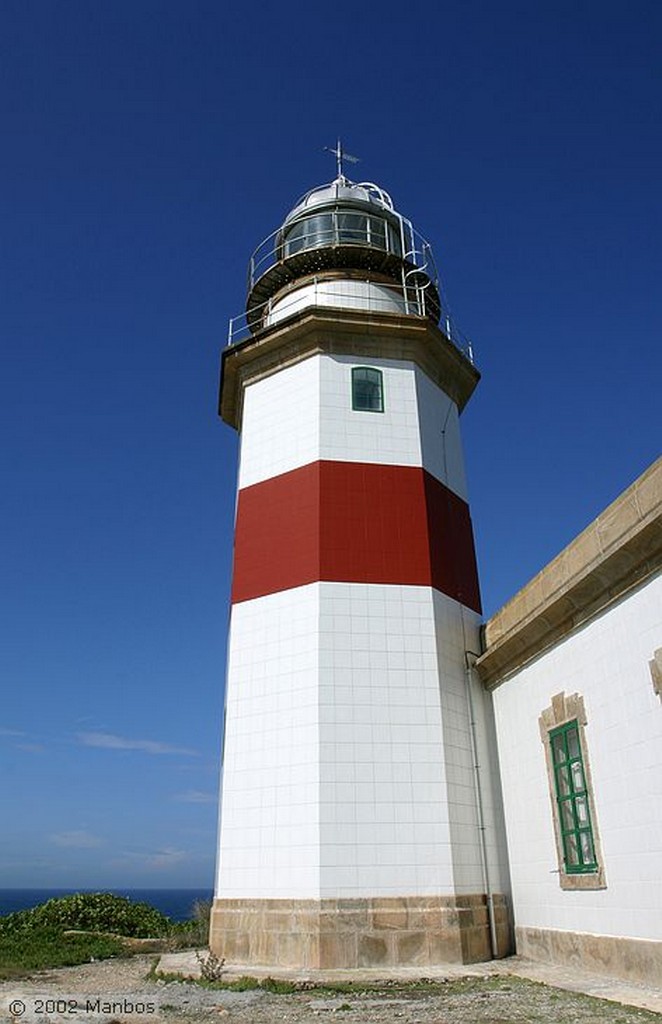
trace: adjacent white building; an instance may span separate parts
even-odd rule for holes
[[[661,458],[487,623],[478,672],[493,694],[508,844],[517,950],[528,957],[579,963],[611,975],[658,982],[662,979],[662,579],[662,462]]]

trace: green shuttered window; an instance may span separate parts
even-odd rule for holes
[[[549,732],[557,808],[565,871],[576,874],[595,872],[598,868],[590,811],[585,768],[581,748],[578,722],[574,719]]]

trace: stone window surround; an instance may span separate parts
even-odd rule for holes
[[[662,648],[658,648],[653,653],[653,658],[649,663],[649,667],[654,691],[662,702]]]
[[[543,711],[539,719],[540,734],[544,749],[553,821],[560,887],[565,890],[588,890],[603,889],[607,887],[593,790],[593,786],[585,732],[587,718],[583,696],[576,693],[568,696],[562,691],[552,697],[550,706]],[[550,731],[573,720],[577,721],[580,746],[585,776],[596,861],[598,865],[597,871],[582,873],[568,872],[565,867],[562,841],[557,803],[554,770],[551,747],[549,736]]]

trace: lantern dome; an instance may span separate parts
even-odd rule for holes
[[[370,182],[353,183],[341,174],[332,182],[313,188],[302,196],[286,216],[281,226],[258,246],[250,261],[246,311],[250,331],[255,333],[310,305],[331,305],[425,316],[437,323],[440,313],[438,282],[431,247],[415,230],[410,221],[397,212],[389,194],[379,186]]]

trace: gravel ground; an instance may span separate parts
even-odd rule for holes
[[[334,992],[311,989],[282,995],[256,990],[244,992],[205,989],[191,982],[165,982],[147,978],[154,958],[140,955],[126,960],[111,960],[39,973],[26,980],[0,983],[0,1021],[57,1024],[68,1022],[95,1024],[180,1024],[224,1022],[231,1024],[306,1024],[340,1020],[347,1024],[539,1024],[660,1024],[660,1015],[566,991],[504,974],[411,984],[389,980],[367,991]]]

